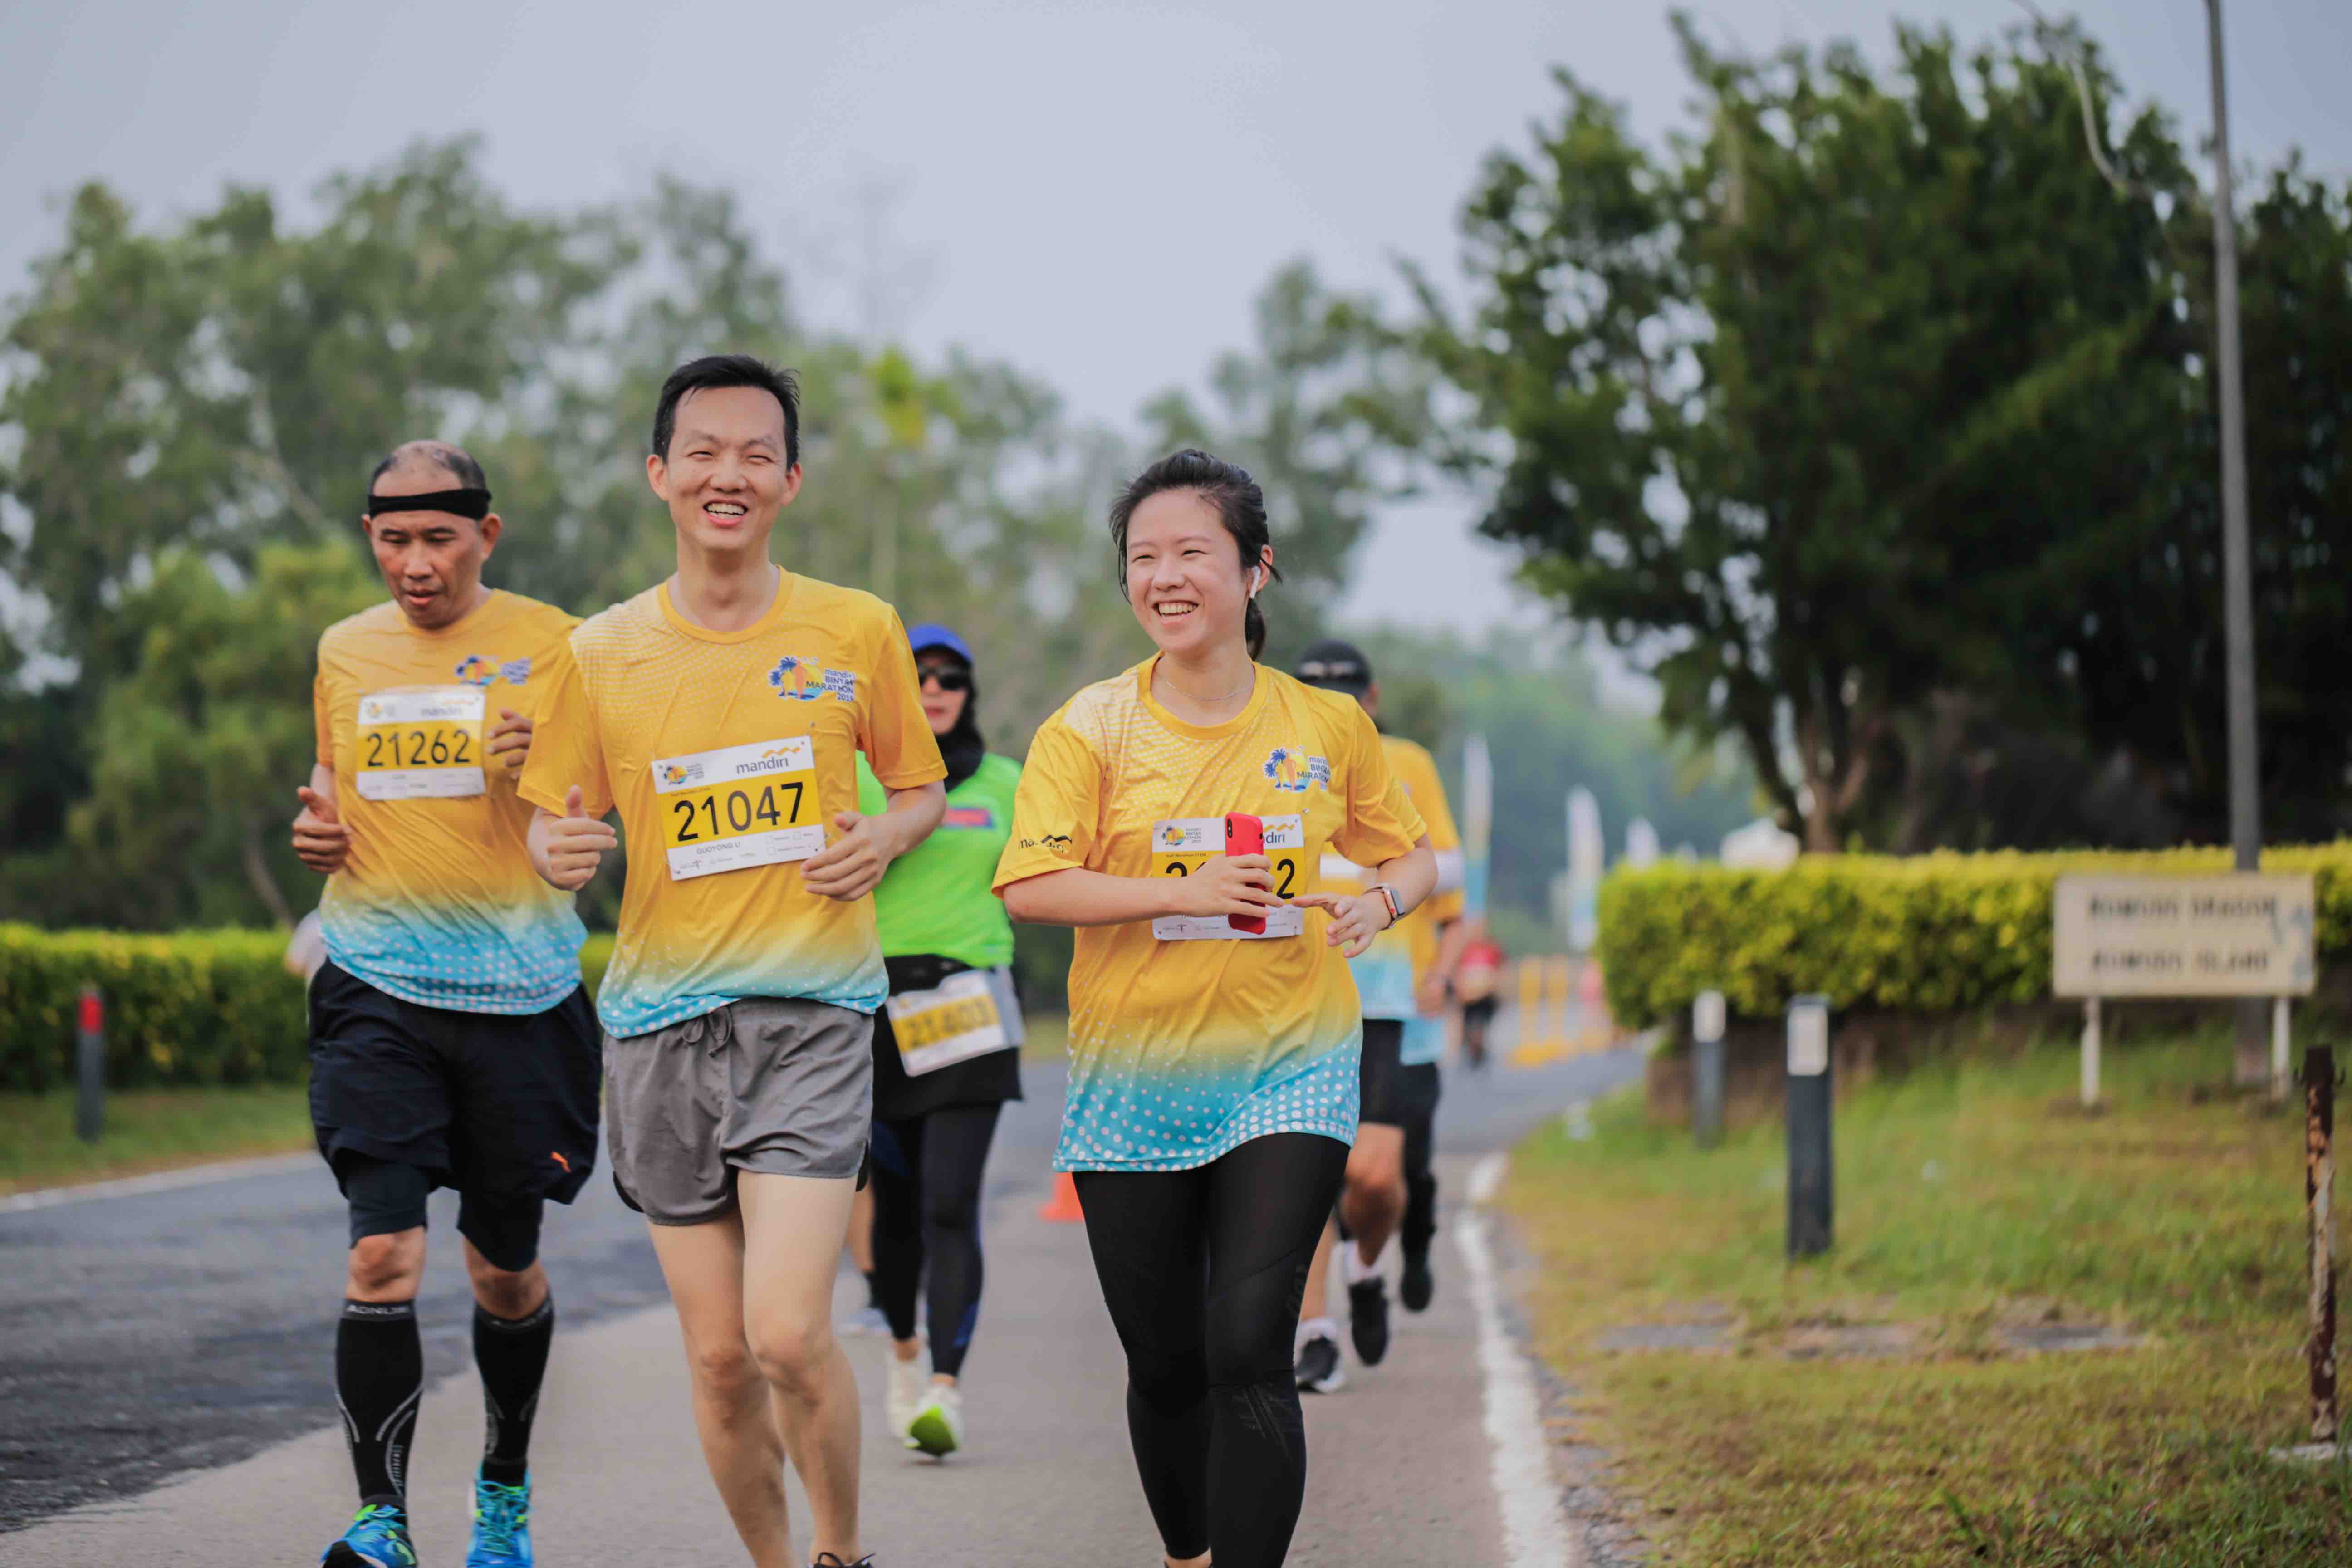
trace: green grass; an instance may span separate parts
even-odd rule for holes
[[[2191,1099],[2228,1059],[2227,1043],[2205,1039],[2110,1051],[2107,1112],[2088,1118],[2071,1107],[2075,1057],[2066,1048],[1938,1062],[1898,1083],[1864,1086],[1838,1108],[1836,1249],[1797,1268],[1783,1259],[1785,1152],[1778,1126],[1755,1127],[1701,1154],[1684,1132],[1648,1126],[1637,1096],[1597,1106],[1589,1140],[1549,1128],[1521,1149],[1506,1196],[1541,1262],[1533,1298],[1538,1346],[1576,1387],[1588,1434],[1617,1457],[1616,1482],[1671,1562],[1713,1564],[2084,1564],[2342,1563],[2352,1560],[2352,1466],[2289,1469],[2263,1451],[2305,1438],[2301,1117],[2258,1114],[2241,1100]],[[2143,1350],[2017,1358],[1996,1352],[2000,1324],[2050,1318],[2104,1322],[2149,1336]],[[1610,1326],[1712,1316],[1731,1321],[1735,1349],[1712,1353],[1602,1351],[1593,1342]],[[1891,1360],[1794,1360],[1787,1337],[1826,1324],[1902,1323],[1915,1334],[1912,1353]]]
[[[209,1162],[300,1150],[311,1142],[306,1087],[296,1084],[218,1088],[181,1088],[114,1092],[106,1099],[103,1137],[95,1144],[81,1143],[74,1133],[74,1097],[72,1091],[0,1095],[0,1194],[103,1179]]]

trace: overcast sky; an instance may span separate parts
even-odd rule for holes
[[[26,258],[55,240],[55,198],[92,175],[110,182],[154,219],[209,204],[227,181],[300,192],[327,172],[379,162],[415,138],[481,131],[494,177],[523,203],[575,204],[621,195],[663,167],[739,191],[752,221],[795,266],[804,312],[845,328],[871,314],[924,350],[957,343],[1014,362],[1061,388],[1077,416],[1123,423],[1154,389],[1198,376],[1214,351],[1245,341],[1249,300],[1277,264],[1304,254],[1339,285],[1393,289],[1398,255],[1453,273],[1454,209],[1489,148],[1526,143],[1528,124],[1555,109],[1554,62],[1628,103],[1649,135],[1679,122],[1688,96],[1662,5],[1644,0],[1206,0],[1200,4],[718,0],[415,0],[391,6],[243,0],[182,5],[102,0],[42,6],[5,0],[0,21],[0,295],[18,291]],[[2232,0],[2232,131],[2241,163],[2273,163],[2294,145],[2331,178],[2352,173],[2352,118],[2341,89],[2352,39],[2347,0]],[[1423,508],[1382,519],[1350,606],[1364,616],[1467,626],[1493,614],[1509,563],[1452,510]],[[2013,0],[1701,0],[1691,6],[1710,37],[1750,49],[1848,36],[1883,52],[1895,16],[1947,23],[1970,41],[2021,16]],[[2196,0],[2087,0],[2076,7],[2135,96],[2167,105],[2194,140],[2209,132],[2203,6]],[[878,302],[856,289],[866,193],[890,191],[887,253],[906,289]]]

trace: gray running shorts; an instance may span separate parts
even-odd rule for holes
[[[655,1224],[686,1226],[718,1220],[735,1209],[737,1171],[828,1179],[853,1179],[861,1172],[870,1129],[873,1020],[868,1014],[803,999],[744,998],[705,1015],[641,1035],[605,1037],[605,1117],[614,1183],[623,1199]]]

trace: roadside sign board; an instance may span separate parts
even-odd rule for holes
[[[2310,994],[2315,986],[2314,889],[2310,875],[2238,874],[2195,878],[2072,876],[2059,878],[2054,893],[2053,994],[2060,997],[2273,997]]]

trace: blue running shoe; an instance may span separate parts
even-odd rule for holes
[[[520,1484],[508,1485],[485,1479],[478,1473],[475,1488],[472,1538],[464,1568],[531,1568],[533,1558],[529,1529],[530,1510],[530,1483],[528,1478]]]
[[[414,1568],[417,1562],[404,1510],[393,1505],[371,1504],[361,1507],[349,1531],[322,1552],[321,1568]]]

